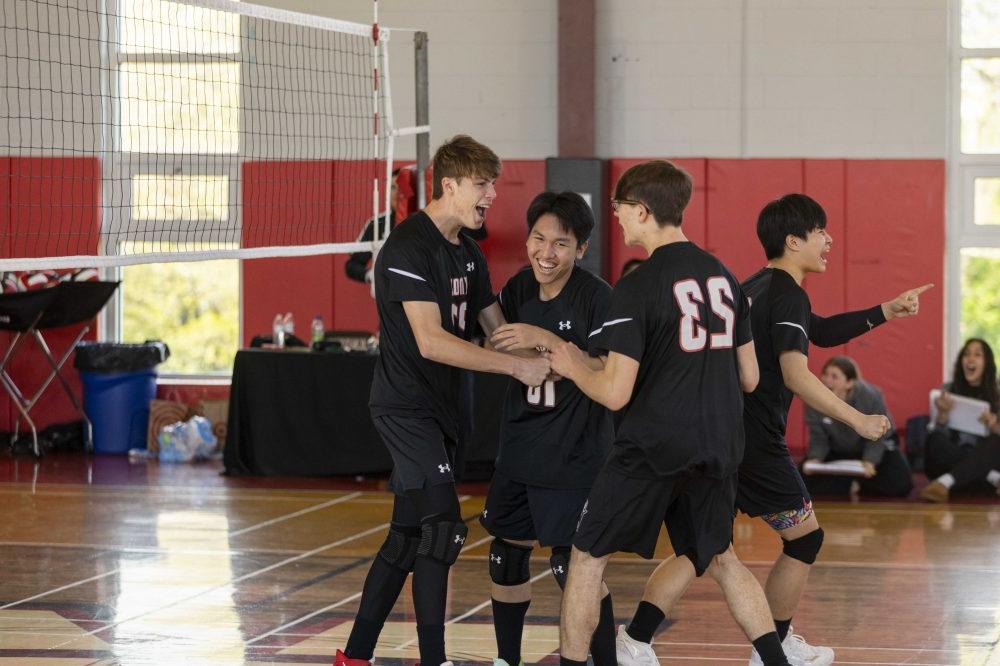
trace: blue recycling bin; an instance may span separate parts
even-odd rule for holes
[[[123,454],[134,448],[145,449],[149,419],[149,404],[156,396],[156,366],[169,356],[169,349],[161,342],[149,342],[135,345],[89,342],[77,344],[74,364],[80,372],[84,397],[84,410],[93,427],[94,453]]]
[[[93,426],[94,446],[95,453],[110,454],[123,454],[134,448],[146,449],[150,401],[156,397],[156,384],[157,374],[154,369],[132,372],[114,373],[80,372],[84,396],[84,409]]]

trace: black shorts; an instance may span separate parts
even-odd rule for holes
[[[736,505],[738,510],[752,517],[799,509],[803,508],[812,498],[797,467],[787,451],[780,454],[776,453],[772,456],[755,456],[752,461],[744,460],[737,471],[738,483]]]
[[[560,489],[546,488],[517,482],[497,471],[491,482],[485,506],[480,518],[480,523],[492,536],[505,539],[526,541],[537,540],[541,546],[570,546],[580,514],[589,494],[589,489]]]
[[[621,551],[636,553],[649,560],[653,556],[661,525],[665,523],[676,556],[686,556],[692,561],[699,576],[706,570],[714,556],[726,551],[732,541],[736,476],[720,479],[688,475],[678,475],[653,479],[630,478],[605,466],[598,475],[582,514],[573,543],[576,548],[598,557]]]
[[[373,417],[373,425],[392,456],[393,466],[389,486],[396,495],[404,495],[409,491],[446,483],[455,483],[456,443],[444,435],[437,421],[433,417],[381,415]]]

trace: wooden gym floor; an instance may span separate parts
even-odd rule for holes
[[[336,648],[344,645],[371,557],[383,540],[392,504],[382,481],[314,479],[226,479],[217,464],[170,466],[64,454],[42,459],[0,457],[0,499],[5,513],[0,535],[0,664],[282,664],[329,663]],[[1000,504],[816,503],[827,537],[794,626],[812,642],[834,647],[840,664],[1000,664]],[[495,654],[486,563],[489,539],[475,519],[483,504],[484,484],[463,485],[463,513],[469,520],[470,536],[452,577],[447,629],[449,654],[457,662],[489,662]],[[750,650],[711,580],[695,582],[654,645],[663,663],[745,664]],[[547,554],[534,560],[535,593],[525,634],[525,661],[556,663],[559,595],[547,569]],[[375,656],[380,664],[414,663],[418,655],[408,588],[393,611]],[[607,573],[620,623],[630,618],[654,563],[624,556],[613,558]],[[736,550],[762,581],[780,547],[764,524],[740,517],[735,528]],[[656,557],[670,556],[662,539]]]

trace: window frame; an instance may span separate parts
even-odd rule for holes
[[[242,58],[247,24],[244,16],[240,17],[237,39],[240,48],[234,52],[177,53],[124,51],[119,48],[119,19],[122,5],[131,0],[106,0],[109,10],[103,29],[107,42],[105,75],[103,153],[117,179],[105,180],[102,188],[103,212],[101,226],[106,238],[134,240],[116,237],[114,233],[131,223],[132,200],[130,195],[134,176],[146,175],[210,175],[228,178],[229,203],[241,201],[243,150],[246,138],[244,134],[243,85],[246,73]],[[122,150],[119,74],[120,66],[130,63],[181,63],[190,64],[230,62],[239,66],[238,103],[237,113],[240,119],[237,150],[230,153],[205,153],[185,155],[181,172],[176,170],[177,162],[166,164],[160,157],[166,153],[126,152]],[[120,289],[106,308],[102,324],[103,338],[115,342],[122,342],[123,300]],[[224,229],[214,228],[202,237],[202,241],[224,243],[238,242],[242,226],[240,206],[230,205]],[[160,381],[179,383],[228,383],[231,379],[231,369],[226,371],[191,373],[160,373]],[[239,314],[237,348],[241,348],[244,337],[243,261],[238,261],[237,304]],[[173,219],[142,222],[147,227],[151,224],[169,229],[178,229],[196,222]],[[121,280],[123,271],[121,267],[105,268],[105,279]],[[118,248],[107,244],[100,251],[105,254],[118,254]],[[128,206],[113,206],[117,202],[128,201]],[[215,221],[206,221],[205,225],[212,225]]]
[[[991,154],[967,154],[962,152],[961,136],[962,68],[964,59],[987,58],[1000,58],[1000,48],[963,48],[961,36],[962,0],[948,0],[948,95],[947,168],[946,241],[945,273],[947,288],[945,306],[945,341],[942,360],[943,376],[950,372],[952,363],[962,344],[962,267],[961,256],[963,249],[980,248],[1000,248],[1000,225],[976,225],[974,221],[975,207],[975,178],[1000,177],[1000,152]]]

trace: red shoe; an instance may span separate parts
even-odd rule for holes
[[[371,666],[375,662],[373,660],[357,659],[347,657],[342,650],[338,649],[336,652],[335,659],[332,666]]]

